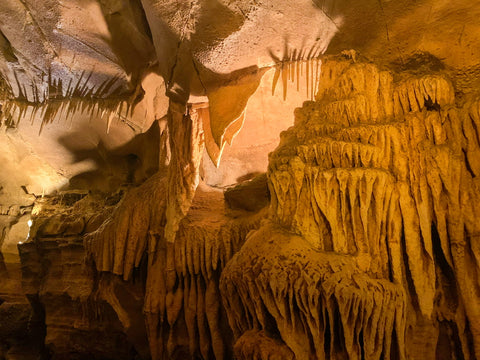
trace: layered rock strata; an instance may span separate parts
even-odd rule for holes
[[[40,308],[44,314],[45,334],[44,342],[52,359],[131,359],[138,353],[142,355],[148,354],[145,328],[141,312],[143,304],[143,284],[138,275],[136,279],[129,282],[123,282],[111,275],[98,273],[91,263],[86,261],[83,236],[95,230],[111,210],[121,198],[120,193],[106,199],[102,197],[79,192],[68,192],[55,196],[38,199],[33,210],[33,223],[27,240],[19,245],[22,268],[23,290],[32,301],[32,306]]]

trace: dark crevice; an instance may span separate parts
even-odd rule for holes
[[[45,320],[46,319],[45,308],[41,302],[38,294],[31,295],[27,295],[27,298],[33,310],[33,314],[29,322],[29,326],[31,341],[29,342],[31,346],[37,346],[40,348],[41,358],[39,359],[43,360],[50,359],[51,355],[45,346],[45,340],[47,333],[47,328]]]
[[[394,282],[394,277],[393,262],[392,249],[391,245],[386,247],[388,259],[387,268],[388,277],[389,281]],[[388,235],[385,238],[386,245],[387,244],[391,243],[390,242]],[[388,231],[388,228],[387,230],[387,234],[393,232]],[[393,225],[386,225],[387,228]]]
[[[443,249],[442,249],[440,237],[436,226],[433,223],[431,227],[432,240],[432,244],[434,259],[436,264],[437,280],[437,286],[441,287],[444,294],[449,296],[445,299],[444,299],[447,303],[449,308],[453,310],[457,309],[458,303],[458,298],[456,284],[456,280],[455,275],[453,270],[446,259]]]
[[[14,62],[18,62],[18,59],[14,52],[14,50],[9,40],[8,39],[0,29],[0,51],[1,53],[4,57],[6,61],[14,63]]]
[[[467,317],[467,319],[465,321],[465,327],[464,332],[467,342],[466,340],[467,347],[468,345],[469,357],[470,359],[474,359],[476,358],[475,353],[473,336],[470,328],[470,324]]]
[[[331,340],[332,336],[330,326],[330,321],[328,312],[327,312],[325,308],[324,320],[325,324],[324,341],[324,345],[325,359],[330,359],[331,349]]]
[[[148,253],[149,252],[145,251],[142,256],[138,267],[134,267],[132,273],[132,283],[138,283],[142,284],[143,291],[145,292],[145,288],[147,279],[148,265]]]
[[[266,308],[262,303],[262,310],[265,323],[264,325],[264,329],[268,336],[273,338],[280,339],[281,339],[281,335],[279,331],[277,323],[275,319]]]
[[[413,279],[408,262],[408,256],[406,248],[406,243],[404,229],[402,224],[401,246],[403,259],[404,271],[408,287],[408,291],[410,295],[412,307],[417,311],[420,312],[419,302],[413,281]]]
[[[450,321],[439,321],[439,334],[437,342],[435,360],[451,360],[449,359],[463,360],[465,359],[463,353],[460,339],[458,335],[458,331],[457,327],[455,323]]]
[[[131,2],[135,3],[134,10],[137,10],[140,16],[143,27],[145,31],[145,35],[149,38],[152,44],[153,44],[153,38],[151,30],[150,25],[146,16],[146,13],[141,0],[131,0]]]
[[[390,359],[387,360],[400,360],[401,358],[400,356],[401,352],[398,341],[398,337],[396,329],[394,328],[392,332],[391,344],[390,355]]]
[[[334,340],[333,338],[334,353],[341,358],[347,357],[345,346],[345,339],[343,325],[341,319],[341,315],[337,304],[335,304],[333,317],[334,316],[333,324],[334,326]]]
[[[429,111],[440,111],[441,109],[440,105],[436,102],[433,102],[433,101],[429,95],[428,97],[424,99],[424,105],[428,112]]]
[[[464,148],[462,151],[463,153],[464,161],[466,168],[466,169],[470,174],[472,178],[474,178],[476,177],[474,172],[471,166],[467,156],[466,151]]]
[[[471,122],[473,129],[474,129],[473,134],[475,137],[477,144],[480,145],[480,131],[479,127],[478,127],[476,122],[470,113],[468,116]]]
[[[365,360],[364,340],[363,331],[364,330],[361,330],[359,334],[359,340],[361,356],[360,355],[360,360]]]

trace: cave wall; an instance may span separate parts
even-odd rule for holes
[[[86,7],[76,1],[66,7],[58,1],[8,0],[0,6],[0,211],[0,359],[480,359],[480,270],[478,178],[480,171],[480,111],[477,19],[480,5],[464,1],[361,1],[354,5],[343,1],[190,1],[89,1]]]
[[[133,353],[143,358],[264,359],[473,359],[478,358],[478,295],[477,199],[477,175],[479,104],[476,94],[457,95],[454,81],[445,72],[427,68],[432,60],[429,54],[415,55],[424,66],[419,73],[418,69],[388,70],[361,59],[353,58],[351,52],[322,60],[315,100],[306,102],[295,111],[295,125],[282,133],[279,147],[270,154],[267,176],[253,179],[224,193],[201,182],[194,192],[187,189],[198,180],[198,161],[172,171],[186,171],[185,183],[175,185],[177,199],[188,198],[191,206],[181,209],[168,203],[169,173],[158,173],[138,187],[128,185],[123,192],[106,199],[84,193],[71,193],[35,201],[31,240],[19,246],[24,290],[28,298],[44,311],[46,348],[59,359],[66,356],[109,358],[131,358]],[[193,111],[179,123],[187,124],[180,133],[188,151],[174,156],[187,160],[202,141],[193,122],[202,120]],[[167,210],[170,205],[177,222],[173,243],[167,239]]]
[[[238,351],[246,359],[254,355],[243,349],[242,334],[251,331],[270,331],[292,350],[296,358],[307,359],[313,354],[318,358],[390,358],[429,359],[478,358],[478,256],[476,247],[477,177],[473,158],[478,158],[477,110],[479,101],[475,94],[458,101],[450,78],[436,71],[418,73],[413,69],[399,73],[382,70],[370,63],[337,58],[324,60],[316,101],[307,103],[295,112],[295,125],[284,133],[279,147],[270,155],[268,176],[271,196],[269,223],[248,239],[245,245],[228,265],[222,276],[222,289],[231,324],[241,345]]]

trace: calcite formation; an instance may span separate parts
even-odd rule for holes
[[[270,156],[268,176],[271,196],[269,223],[249,238],[244,246],[228,265],[222,276],[222,294],[236,338],[248,331],[271,331],[282,339],[298,359],[306,359],[315,354],[317,358],[390,358],[393,351],[398,358],[478,358],[478,285],[478,250],[475,244],[478,196],[475,163],[479,155],[478,140],[478,98],[473,94],[459,101],[450,78],[437,71],[419,74],[412,70],[399,73],[383,70],[370,63],[328,58],[323,61],[316,101],[307,103],[296,111],[295,126],[283,133],[280,145]]]
[[[145,296],[143,311],[145,317],[151,354],[153,359],[193,357],[229,359],[231,351],[231,336],[220,300],[218,285],[221,272],[233,254],[239,250],[249,230],[257,228],[265,212],[250,212],[240,209],[225,213],[225,203],[221,192],[202,185],[197,189],[189,210],[179,223],[173,243],[167,237],[166,230],[168,205],[165,194],[167,183],[165,177],[155,175],[140,187],[129,192],[118,207],[99,229],[85,237],[87,250],[99,271],[119,275],[126,281],[131,281],[137,267],[141,267],[142,261],[146,262]],[[128,313],[125,320],[129,321]]]
[[[455,81],[437,69],[419,72],[414,68],[393,72],[352,56],[352,51],[339,56],[322,58],[315,99],[295,111],[295,125],[282,133],[280,145],[270,156],[268,172],[224,193],[198,182],[198,158],[203,142],[201,119],[193,110],[181,118],[186,127],[169,131],[170,147],[185,141],[182,152],[172,153],[168,160],[185,166],[170,167],[165,174],[157,173],[140,186],[128,188],[106,199],[85,193],[67,193],[56,198],[35,202],[31,239],[20,246],[24,291],[44,312],[46,329],[45,342],[55,356],[88,356],[126,358],[133,355],[155,359],[175,358],[258,359],[379,359],[478,358],[478,268],[476,179],[479,138],[480,104],[475,94],[466,94],[460,99],[455,92]],[[430,54],[417,54],[416,60],[431,65]],[[168,228],[169,206],[177,225]],[[177,185],[171,181],[180,175],[186,181]],[[63,347],[64,343],[74,344],[75,351]],[[102,345],[92,342],[92,336],[102,339]],[[110,326],[108,334],[101,329]]]
[[[480,183],[480,117],[479,4],[470,1],[404,0],[395,1],[227,0],[88,0],[4,0],[0,7],[0,323],[0,360],[147,359],[369,360],[480,359]]]
[[[289,348],[295,359],[324,358],[378,359],[382,356],[390,359],[393,349],[394,355],[404,359],[405,299],[403,288],[385,279],[378,279],[371,277],[358,268],[354,258],[340,254],[319,252],[304,239],[271,224],[267,224],[247,239],[246,244],[227,266],[222,275],[221,289],[229,320],[235,335],[241,339],[250,331],[265,331],[272,340],[280,337],[278,348],[271,345],[261,359],[276,359]],[[239,340],[236,344],[237,352],[247,352],[251,342]]]

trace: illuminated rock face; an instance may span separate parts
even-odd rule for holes
[[[138,187],[127,186],[123,192],[109,197],[70,192],[36,201],[30,239],[19,247],[23,278],[23,291],[44,316],[44,343],[55,357],[123,358],[182,359],[186,358],[219,359],[383,359],[478,358],[479,320],[477,221],[476,160],[480,152],[477,132],[480,106],[476,96],[468,93],[459,101],[450,77],[434,69],[395,71],[381,70],[372,63],[352,60],[351,54],[323,59],[315,100],[309,101],[295,111],[295,125],[281,134],[280,146],[270,155],[267,178],[259,176],[224,193],[201,182],[195,191],[189,190],[198,180],[196,156],[201,153],[202,138],[194,121],[200,121],[193,110],[180,121],[191,124],[171,133],[172,145],[184,141],[183,151],[171,155],[169,160],[191,169],[182,184],[172,182],[176,167],[157,173]],[[168,206],[182,206],[184,216],[177,218],[173,241],[166,236]],[[188,203],[169,203],[167,192],[180,195]],[[432,58],[424,53],[416,58],[426,66]],[[19,311],[28,311],[28,305],[19,305]],[[35,339],[42,339],[41,326]]]
[[[271,200],[269,221],[250,237],[222,274],[221,290],[231,326],[238,341],[238,354],[244,354],[250,345],[242,336],[248,331],[266,331],[290,348],[297,359],[320,358],[376,359],[385,358],[479,358],[479,293],[477,232],[478,201],[476,160],[480,154],[478,139],[478,98],[467,96],[461,104],[456,101],[453,84],[445,75],[435,72],[420,75],[409,72],[397,73],[379,70],[375,65],[343,59],[324,59],[316,101],[307,103],[296,111],[295,126],[283,133],[280,145],[270,156],[268,176]]]
[[[479,42],[478,18],[480,6],[476,2],[424,0],[374,1],[201,0],[63,1],[5,0],[0,6],[0,257],[0,359],[409,359],[480,359],[480,249],[478,243],[480,144],[479,60],[475,44]],[[338,57],[321,56],[329,44]]]

